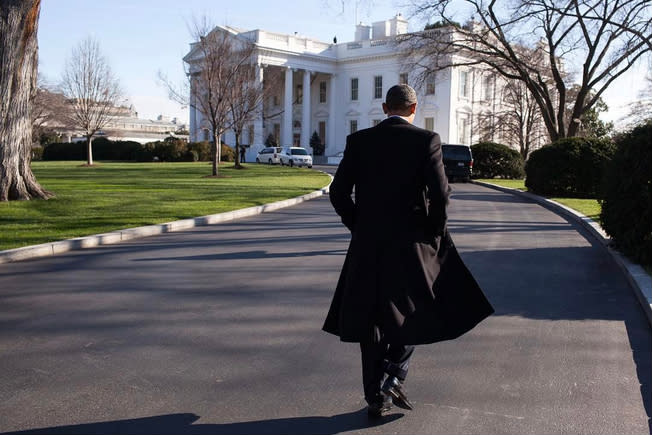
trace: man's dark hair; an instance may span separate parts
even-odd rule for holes
[[[387,92],[385,102],[387,108],[393,111],[403,111],[413,104],[417,103],[417,96],[415,90],[407,84],[399,84],[391,87]]]

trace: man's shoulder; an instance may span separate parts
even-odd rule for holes
[[[406,128],[414,134],[429,138],[434,136],[438,134],[437,133],[414,125],[415,124],[411,124]]]

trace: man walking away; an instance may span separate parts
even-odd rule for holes
[[[388,118],[376,126],[356,132],[347,137],[345,152],[330,189],[331,202],[343,223],[351,232],[351,241],[332,302],[323,329],[340,337],[341,341],[360,343],[362,360],[363,384],[368,414],[371,418],[385,415],[394,404],[405,409],[413,409],[403,387],[415,345],[432,343],[455,338],[468,331],[492,313],[493,309],[459,256],[446,228],[448,198],[450,191],[442,160],[441,142],[438,134],[412,125],[416,113],[417,99],[414,89],[407,85],[396,85],[388,90],[383,108]],[[355,188],[355,201],[351,196]]]

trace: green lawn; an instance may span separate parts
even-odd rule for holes
[[[597,221],[601,210],[600,205],[596,199],[561,198],[555,197],[551,197],[550,199],[565,205],[579,212],[592,219]],[[481,181],[524,191],[528,191],[524,184],[524,180],[492,179],[479,179],[476,181]]]
[[[81,167],[81,162],[33,162],[33,171],[41,184],[56,195],[54,199],[0,203],[0,250],[8,249],[127,228],[166,222],[228,211],[294,197],[322,188],[329,183],[329,176],[314,170],[252,164],[246,164],[245,170],[235,170],[232,163],[223,163],[218,170],[225,178],[207,178],[211,173],[211,165],[205,162],[189,163],[147,163],[101,162],[95,167]]]

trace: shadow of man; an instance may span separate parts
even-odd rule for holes
[[[154,434],[207,435],[211,434],[218,435],[246,434],[257,435],[278,434],[297,435],[302,434],[329,435],[382,425],[400,419],[404,414],[392,414],[376,420],[368,420],[366,408],[358,411],[335,415],[328,417],[317,416],[284,418],[220,424],[193,424],[201,417],[191,413],[182,413],[132,419],[35,429],[15,432],[4,433],[0,435],[25,434],[65,434],[74,435],[78,434],[91,435],[127,434],[134,435]]]

